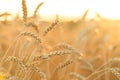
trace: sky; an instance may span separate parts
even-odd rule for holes
[[[107,18],[118,19],[120,19],[120,12],[119,7],[120,9],[119,0],[26,0],[27,3],[29,16],[31,16],[32,15],[34,10],[36,7],[40,2],[44,2],[43,6],[40,9],[38,14],[40,14],[43,18],[48,19],[52,18],[53,17],[57,14],[67,19],[72,19],[76,18],[75,19],[80,16],[88,9],[90,10],[90,12],[88,16],[89,17],[94,17],[95,13],[96,12],[103,16]],[[18,14],[22,16],[22,11],[21,4],[22,0],[0,0],[0,13],[7,12],[9,12],[13,14],[13,15]]]

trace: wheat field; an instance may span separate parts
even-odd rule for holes
[[[40,2],[39,6],[38,4],[35,9],[32,16],[28,17],[28,15],[29,11],[27,9],[26,0],[22,0],[22,7],[23,17],[21,18],[17,15],[14,19],[10,21],[5,18],[12,15],[9,14],[11,13],[4,13],[0,14],[0,18],[1,18],[5,19],[0,21],[0,80],[120,80],[120,36],[119,38],[120,30],[120,21],[118,20],[112,20],[106,19],[98,14],[99,13],[96,13],[98,20],[90,19],[92,20],[87,20],[86,17],[89,13],[89,10],[86,10],[85,12],[78,21],[74,22],[74,21],[65,22],[61,21],[60,15],[56,15],[56,17],[54,21],[50,22],[45,21],[41,21],[41,19],[37,12],[44,3]]]

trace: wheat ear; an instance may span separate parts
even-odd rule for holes
[[[69,50],[71,50],[71,52],[73,52],[79,55],[80,55],[80,53],[77,49],[66,43],[60,43],[58,44],[57,44],[55,48],[59,47],[60,48],[65,48]]]
[[[35,33],[29,32],[23,32],[19,34],[21,35],[19,36],[23,35],[24,36],[31,36],[32,37],[36,40],[41,43],[41,38],[37,35]]]
[[[87,15],[88,15],[89,11],[89,9],[85,11],[82,17],[82,20],[85,20]]]
[[[55,22],[54,22],[43,32],[43,36],[44,36],[50,31],[57,25],[59,21],[58,16],[56,16],[56,18]]]
[[[37,16],[36,15],[39,9],[44,3],[45,2],[42,2],[38,4],[34,12],[33,16]]]
[[[21,67],[21,69],[24,69],[22,70],[26,72],[27,70],[26,66],[24,64],[20,59],[16,57],[11,56],[7,58],[6,61],[8,62],[9,61],[13,61],[18,63]]]
[[[120,74],[118,70],[120,70],[119,68],[111,68],[108,70],[118,78],[118,80],[120,80]]]
[[[37,67],[34,66],[33,69],[34,70],[39,73],[39,74],[42,79],[43,80],[47,80],[47,78],[46,74]]]
[[[50,57],[58,55],[59,56],[65,55],[68,54],[72,54],[73,52],[69,50],[56,50],[58,51],[53,51],[49,53],[38,56],[34,57],[34,61],[36,61],[42,59],[47,59],[47,61]]]
[[[71,60],[68,60],[61,64],[56,68],[56,71],[60,70],[64,68],[74,62],[72,61],[74,60],[69,59]]]
[[[23,16],[23,21],[26,22],[27,20],[27,13],[28,15],[27,10],[26,0],[22,0],[22,4]]]

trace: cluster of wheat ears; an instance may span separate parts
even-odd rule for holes
[[[107,33],[105,36],[105,32],[102,27],[97,27],[93,25],[88,27],[78,27],[81,26],[85,26],[85,18],[88,12],[88,10],[85,12],[82,18],[79,22],[80,26],[74,28],[73,30],[73,27],[63,27],[58,16],[57,15],[55,21],[51,23],[48,27],[42,26],[36,23],[37,21],[36,16],[37,18],[37,13],[39,9],[44,3],[42,2],[37,6],[32,17],[30,18],[28,17],[28,13],[27,9],[26,0],[22,0],[23,17],[22,24],[22,29],[14,40],[3,54],[0,54],[0,80],[120,80],[120,67],[119,63],[120,61],[119,54],[117,50],[117,45],[111,45],[110,49],[107,49],[109,46]],[[77,39],[73,34],[73,33],[77,34]],[[118,57],[114,56],[114,52],[116,53]],[[78,33],[77,31],[74,32],[75,29],[77,30],[80,29]],[[97,32],[101,30],[101,33]],[[70,26],[73,24],[71,22]]]

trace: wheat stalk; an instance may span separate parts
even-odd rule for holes
[[[86,68],[87,70],[87,67],[89,71],[90,69],[93,73],[94,69],[94,68],[92,64],[88,61],[84,59],[80,58],[77,59],[80,61],[81,61],[86,64],[86,67],[84,65],[83,68]],[[82,65],[81,67],[82,69]]]
[[[34,23],[30,22],[25,26],[32,26],[37,33],[39,33],[39,30],[38,26]]]

